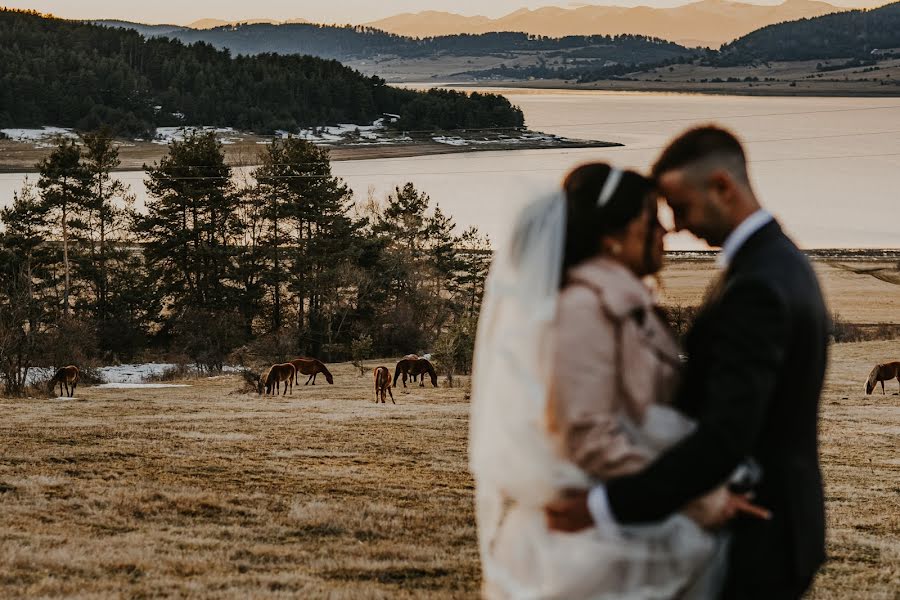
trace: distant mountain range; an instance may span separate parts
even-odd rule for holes
[[[429,11],[401,14],[365,24],[368,27],[408,37],[428,37],[499,32],[519,32],[554,37],[577,35],[606,35],[633,34],[666,39],[688,47],[718,47],[768,25],[849,10],[819,0],[786,0],[780,5],[763,5],[725,0],[701,0],[673,8],[601,6],[590,5],[573,8],[545,7],[532,10],[522,9],[496,19],[480,16],[465,16],[447,12]],[[207,18],[185,25],[148,25],[106,20],[92,22],[100,24],[128,26],[146,35],[165,35],[181,31],[209,30],[240,25],[277,25],[309,23],[302,18],[279,21],[264,19],[251,19],[236,21]]]
[[[108,26],[134,29],[149,37],[172,37],[188,44],[202,41],[240,55],[277,54],[305,54],[349,63],[369,74],[390,73],[395,80],[404,80],[403,69],[415,63],[419,79],[437,76],[506,79],[563,79],[618,76],[643,69],[697,61],[706,66],[730,66],[775,61],[845,58],[868,63],[900,52],[900,30],[900,2],[874,9],[831,12],[833,5],[806,0],[791,0],[775,8],[713,0],[704,1],[667,11],[684,15],[689,11],[709,16],[709,23],[728,15],[745,14],[745,10],[793,12],[816,9],[828,14],[791,20],[759,28],[721,47],[720,51],[696,50],[655,37],[631,34],[552,37],[519,32],[459,34],[422,38],[409,37],[363,26],[331,26],[302,23],[284,24],[233,24],[205,30],[168,25],[144,25],[113,21],[97,22]],[[646,12],[658,16],[666,11],[645,8],[614,10]],[[603,6],[580,9],[552,9],[564,13],[577,13],[585,9],[604,11]],[[520,11],[514,14],[524,17],[542,11]]]
[[[469,17],[451,13],[431,11],[403,14],[369,23],[371,27],[398,34],[412,36],[437,36],[464,33],[476,34],[497,31],[514,31],[556,37],[571,35],[619,34],[630,33],[662,38],[690,47],[700,46],[716,48],[755,30],[772,24],[838,12],[846,9],[816,0],[787,0],[782,4],[771,6],[719,0],[703,0],[673,8],[598,6],[582,6],[575,8],[546,7],[533,10],[522,9],[497,19],[480,16]]]

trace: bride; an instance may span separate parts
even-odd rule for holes
[[[577,534],[550,532],[542,508],[568,489],[588,489],[593,483],[638,471],[692,430],[693,424],[668,405],[676,388],[680,361],[677,346],[656,311],[652,294],[641,280],[661,269],[664,231],[657,218],[657,197],[652,182],[638,174],[595,163],[581,166],[568,175],[562,189],[524,209],[508,244],[497,253],[489,276],[476,340],[469,461],[476,481],[476,512],[486,598],[694,599],[713,597],[722,572],[715,559],[723,554],[721,540],[696,524],[725,491],[724,487],[686,507],[683,513],[654,524],[627,527],[608,522]]]

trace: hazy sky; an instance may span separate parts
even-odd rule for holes
[[[218,18],[228,20],[263,18],[277,20],[300,18],[318,22],[361,23],[403,12],[416,12],[426,10],[439,10],[471,15],[478,14],[494,17],[503,15],[523,7],[533,8],[550,5],[563,6],[576,6],[585,4],[644,5],[659,7],[685,4],[688,0],[607,0],[595,2],[574,2],[570,0],[254,0],[250,3],[246,0],[42,0],[0,0],[0,6],[34,9],[66,18],[113,18],[152,23],[186,24],[201,18]],[[889,0],[831,0],[832,4],[848,6],[874,6],[885,4]],[[759,4],[778,4],[780,0],[754,0]]]

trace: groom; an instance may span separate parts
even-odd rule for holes
[[[652,171],[673,212],[676,230],[686,229],[721,250],[720,265],[725,271],[686,340],[688,362],[677,401],[678,408],[698,421],[697,430],[639,473],[615,479],[547,508],[548,525],[555,530],[576,531],[600,520],[631,524],[660,520],[684,507],[688,502],[720,486],[746,457],[753,457],[762,468],[762,479],[755,489],[754,501],[771,513],[767,520],[747,517],[741,496],[733,496],[708,519],[707,525],[727,524],[731,534],[723,599],[795,599],[803,595],[826,556],[823,490],[818,460],[817,429],[819,399],[825,371],[828,318],[817,280],[808,261],[759,203],[749,181],[743,148],[733,134],[715,127],[702,127],[685,132],[667,147]]]

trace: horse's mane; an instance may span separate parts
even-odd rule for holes
[[[876,384],[876,380],[881,369],[883,365],[877,363],[870,373],[867,380],[867,386],[873,386]]]
[[[328,376],[332,375],[323,362],[317,359],[313,359],[311,360],[321,368],[322,372]]]
[[[433,365],[430,360],[420,358],[419,360],[425,364],[426,369],[430,375],[435,376],[436,376],[436,371]]]

